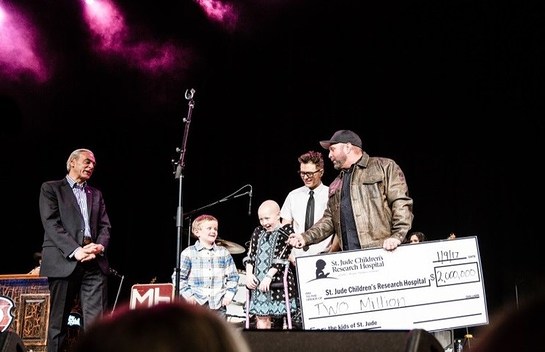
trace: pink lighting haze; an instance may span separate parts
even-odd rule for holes
[[[0,7],[0,33],[1,37],[0,44],[0,74],[14,80],[18,80],[24,77],[31,77],[40,82],[47,80],[48,73],[41,59],[36,51],[36,36],[34,27],[19,13],[14,9],[4,7]]]
[[[90,28],[97,38],[103,50],[118,51],[122,50],[122,45],[127,36],[127,30],[125,27],[124,20],[122,16],[112,4],[107,1],[86,1],[86,18]]]
[[[182,61],[188,61],[190,54],[183,55],[182,50],[173,44],[160,44],[152,42],[147,42],[143,40],[138,41],[131,37],[130,29],[126,26],[123,16],[114,5],[108,0],[85,0],[86,6],[85,16],[89,26],[95,37],[96,50],[102,52],[114,54],[123,58],[131,65],[147,72],[156,73],[169,71],[188,65]]]
[[[196,0],[199,4],[204,10],[208,17],[217,22],[221,23],[229,30],[235,29],[236,24],[238,17],[234,10],[232,6],[228,4],[223,4],[222,2],[214,0]]]

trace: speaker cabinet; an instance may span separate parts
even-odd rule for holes
[[[321,351],[338,351],[349,352],[354,351],[365,352],[445,352],[435,337],[425,330],[414,329],[410,330],[393,331],[385,330],[368,331],[346,330],[341,331],[327,330],[243,330],[242,334],[246,339],[252,351],[268,352]]]
[[[13,274],[11,275],[0,275],[0,296],[7,297],[14,302],[13,315],[14,319],[10,325],[10,329],[5,331],[12,331],[18,335],[22,340],[27,349],[36,352],[45,352],[47,343],[47,335],[49,316],[50,297],[47,278],[35,275],[19,274]]]

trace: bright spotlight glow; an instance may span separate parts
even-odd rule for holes
[[[32,24],[19,12],[14,8],[10,8],[0,3],[0,32],[1,36],[0,45],[0,73],[10,79],[18,80],[24,77],[29,77],[41,82],[45,81],[48,77],[48,73],[42,60],[37,51],[36,46],[37,38],[36,31]]]
[[[236,26],[238,20],[238,16],[234,9],[232,5],[222,3],[221,1],[215,0],[197,0],[198,4],[202,7],[208,17],[213,20],[222,24],[229,30],[234,30]]]
[[[149,73],[157,73],[171,71],[178,68],[187,66],[191,56],[187,50],[183,51],[172,43],[160,44],[153,42],[133,38],[129,28],[125,23],[124,16],[116,7],[113,3],[108,0],[86,0],[85,18],[94,36],[95,42],[95,50],[99,52],[113,54],[122,58],[132,66]]]

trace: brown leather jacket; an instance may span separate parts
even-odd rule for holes
[[[379,157],[371,157],[364,152],[362,158],[354,166],[351,181],[351,198],[357,231],[361,248],[380,247],[385,239],[392,236],[403,242],[412,225],[413,217],[412,209],[413,201],[409,196],[408,187],[403,173],[400,167],[391,159]],[[342,250],[342,242],[340,216],[340,203],[343,171],[330,185],[330,195],[327,206],[322,218],[302,235],[307,244],[316,243],[335,233],[339,239]]]

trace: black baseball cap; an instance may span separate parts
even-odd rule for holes
[[[355,146],[362,148],[362,144],[361,139],[356,133],[350,130],[339,130],[334,133],[332,137],[328,140],[324,140],[319,142],[321,146],[325,149],[329,149],[331,145],[339,143],[350,143]]]

